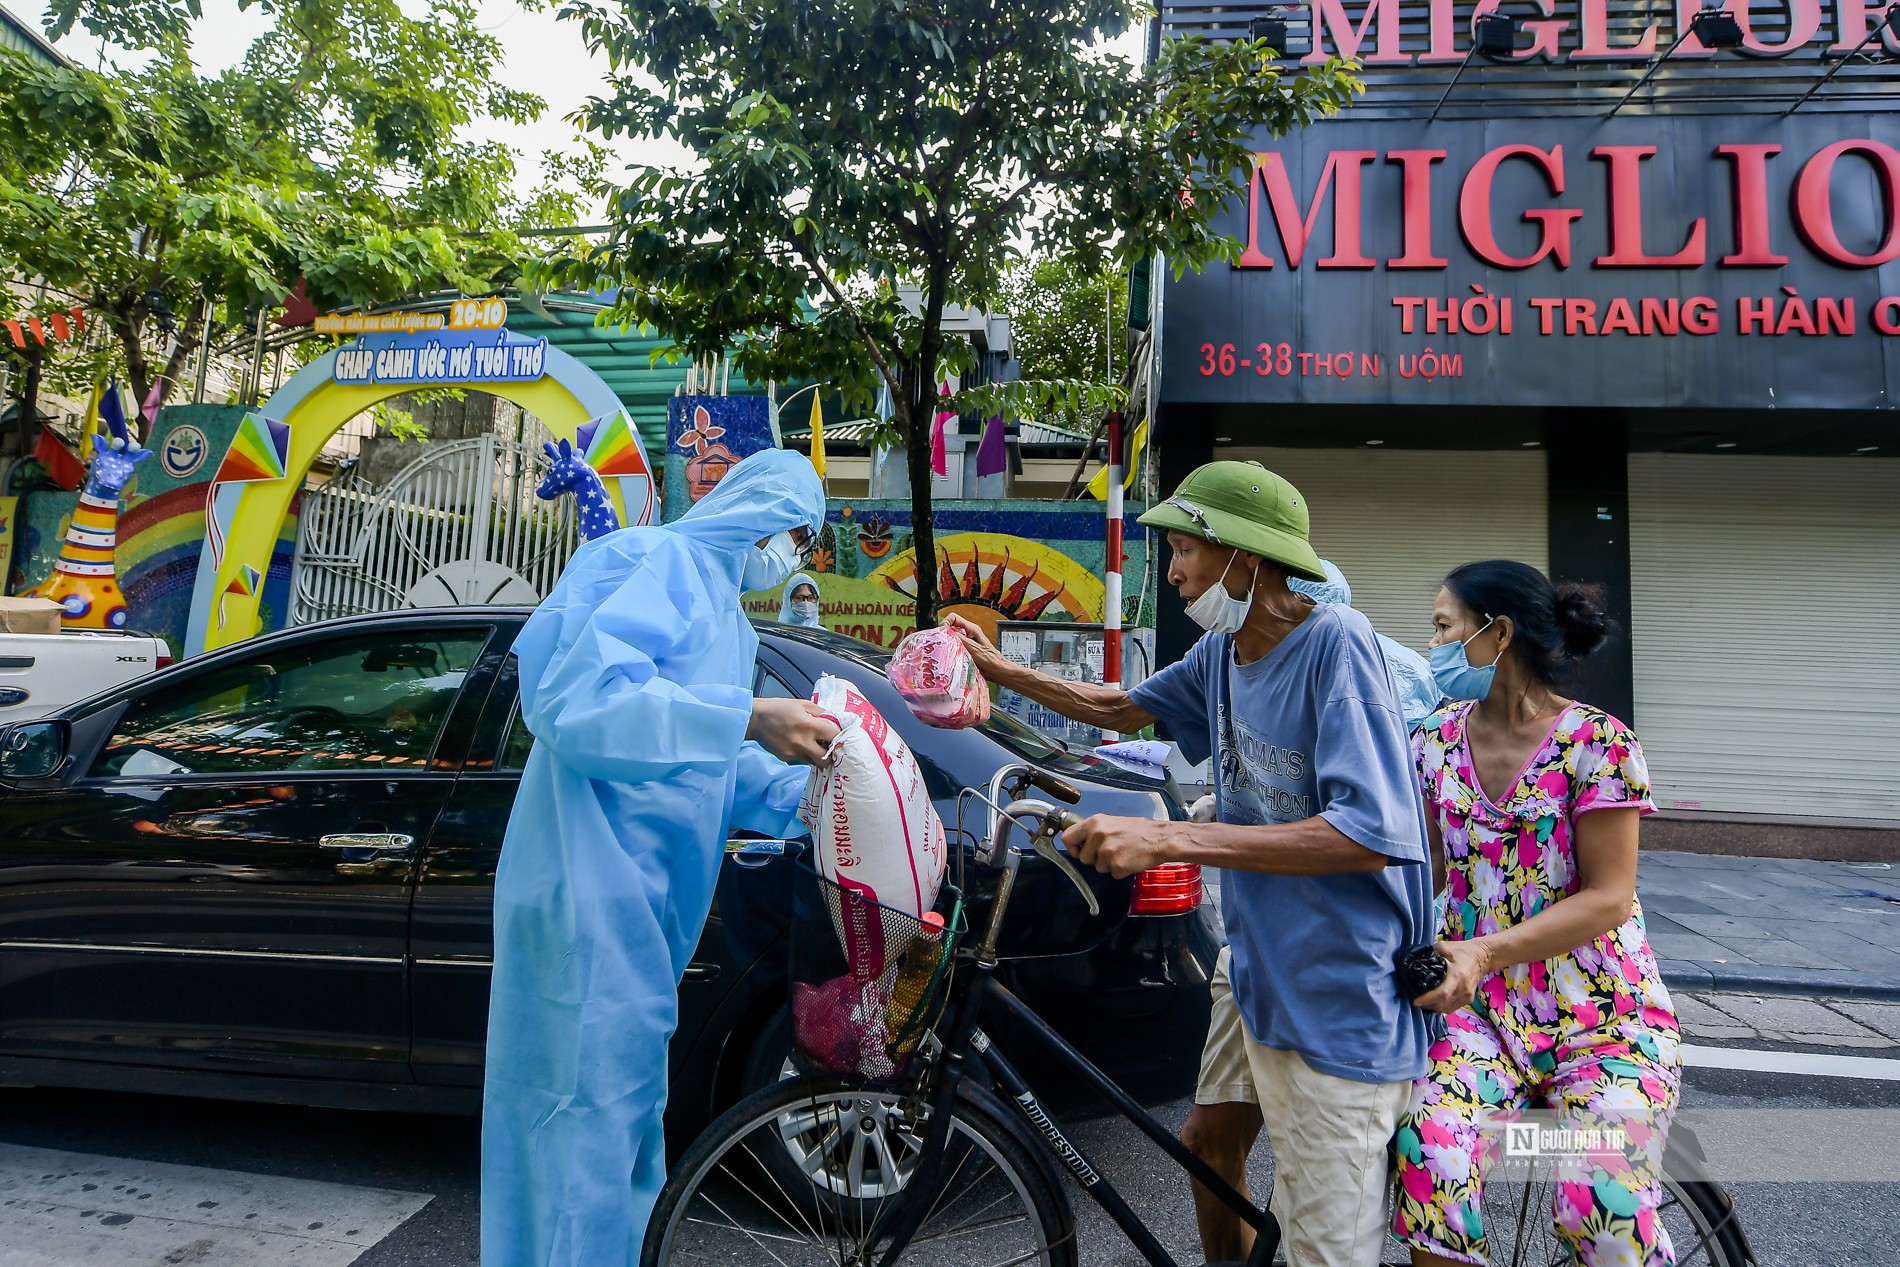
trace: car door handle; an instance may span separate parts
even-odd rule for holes
[[[372,857],[406,857],[413,853],[416,838],[406,833],[342,833],[322,836],[318,842],[319,848],[354,851],[365,851]]]

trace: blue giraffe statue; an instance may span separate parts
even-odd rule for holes
[[[570,441],[562,438],[557,445],[545,441],[543,447],[552,463],[551,468],[537,489],[538,498],[553,501],[566,491],[575,495],[581,539],[587,541],[616,531],[621,527],[602,481],[581,453],[575,452]]]
[[[60,603],[62,627],[77,629],[124,629],[129,610],[116,576],[116,523],[122,491],[134,474],[137,463],[152,456],[130,436],[114,386],[105,395],[100,412],[112,435],[110,440],[96,433],[91,437],[96,454],[66,532],[60,554],[51,575],[24,594]]]

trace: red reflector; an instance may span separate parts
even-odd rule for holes
[[[1130,915],[1143,916],[1173,915],[1192,912],[1201,905],[1203,896],[1202,868],[1197,864],[1163,864],[1138,874],[1130,907]]]
[[[162,653],[158,653],[155,657],[156,669],[161,670],[169,667],[175,662],[173,657],[168,654]]]

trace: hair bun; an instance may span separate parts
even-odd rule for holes
[[[1614,624],[1604,609],[1604,590],[1601,585],[1567,582],[1556,587],[1555,616],[1561,633],[1565,654],[1573,659],[1582,659],[1598,649],[1613,631]]]

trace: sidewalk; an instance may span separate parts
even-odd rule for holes
[[[1741,857],[1644,850],[1640,857],[1638,887],[1650,940],[1670,989],[1900,1000],[1900,864],[1819,862],[1810,860]]]

